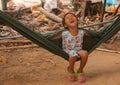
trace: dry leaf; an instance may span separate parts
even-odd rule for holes
[[[3,56],[0,56],[0,62],[3,62],[1,63],[6,64],[7,63],[7,59]]]

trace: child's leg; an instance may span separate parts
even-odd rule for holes
[[[69,62],[68,71],[74,73],[74,66],[77,59],[77,57],[75,55],[74,57],[70,57],[69,60]]]
[[[76,61],[77,58],[75,57],[70,57],[69,60],[69,65],[67,69],[68,71],[68,77],[67,75],[68,80],[73,81],[73,82],[76,81],[77,78],[76,77],[74,70],[74,65]]]
[[[78,81],[81,83],[85,82],[86,81],[86,77],[84,75],[83,70],[86,64],[88,57],[88,52],[84,50],[83,50],[78,53],[81,58],[80,66],[77,72]]]
[[[80,66],[78,70],[79,74],[81,71],[82,73],[85,66],[88,59],[88,52],[84,50],[82,50],[77,54],[79,54],[81,59]]]

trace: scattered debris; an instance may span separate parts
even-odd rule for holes
[[[56,63],[51,59],[47,59],[46,62],[50,62],[51,63],[55,66],[56,66]]]
[[[0,56],[0,62],[3,62],[1,63],[6,64],[7,63],[7,59],[3,56]]]
[[[39,7],[35,6],[31,7],[31,9],[32,15],[37,16],[41,13],[40,12]]]
[[[104,27],[105,26],[109,25],[109,23],[103,23],[105,21],[111,21],[111,19],[117,19],[115,18],[119,16],[119,8],[118,11],[115,15],[113,15],[116,9],[113,5],[110,6],[106,8],[106,11],[108,11],[108,10],[113,12],[111,16],[109,12],[105,12],[103,22],[99,21],[101,20],[101,17],[97,8],[97,11],[96,9],[94,14],[93,12],[94,8],[99,6],[99,3],[96,4],[98,5],[95,5],[95,3],[90,4],[90,5],[94,5],[89,8],[92,10],[92,14],[91,12],[90,14],[88,10],[88,15],[86,15],[84,21],[83,21],[79,18],[83,17],[78,15],[81,15],[82,9],[77,10],[79,11],[74,11],[73,9],[69,9],[68,6],[68,4],[64,4],[59,1],[61,0],[58,0],[56,7],[54,8],[57,8],[50,11],[52,12],[47,11],[43,8],[41,6],[41,1],[40,3],[39,1],[37,5],[33,5],[28,8],[25,7],[28,7],[26,3],[28,3],[28,0],[22,0],[15,3],[15,0],[11,0],[13,1],[7,3],[9,12],[8,10],[6,13],[10,14],[10,16],[11,16],[19,21],[25,25],[30,29],[39,33],[44,33],[51,32],[55,31],[59,29],[64,29],[61,23],[62,19],[66,13],[71,12],[75,13],[78,17],[79,25],[80,26],[84,27],[83,26],[87,27],[87,29],[96,30],[102,29],[102,28],[99,23],[102,22]],[[1,24],[0,25],[0,39],[7,39],[12,41],[14,38],[14,40],[20,37],[20,38],[24,38],[24,37],[9,27],[5,25]],[[21,45],[17,43],[16,46],[13,42],[10,42],[7,45],[2,43],[1,48],[1,49],[5,49],[7,47],[6,49],[14,49],[20,48],[33,47],[37,47],[33,45],[29,45],[33,43],[26,44],[22,42],[18,42],[22,44]],[[112,43],[119,38],[113,37],[111,40]],[[36,0],[35,1],[35,2],[33,0],[30,2],[34,3],[37,2]],[[9,46],[10,43],[12,43],[12,45],[10,45],[14,47],[9,47]],[[19,11],[12,11],[14,10],[18,9],[17,10],[19,9]],[[49,2],[50,4],[55,5],[50,2]],[[19,5],[19,6],[17,9],[16,7]],[[25,1],[25,3],[22,2]],[[119,37],[118,34],[117,37]],[[2,42],[1,40],[0,44]],[[17,4],[20,3],[22,4]],[[26,46],[27,45],[29,46]]]
[[[19,49],[23,49],[28,48],[39,47],[37,45],[32,43],[30,40],[24,39],[16,39],[14,40],[1,40],[0,43],[0,50],[6,50]]]
[[[9,0],[11,1],[7,2],[7,6],[8,10],[17,10],[30,7],[33,6],[40,4],[41,4],[41,1],[39,0],[30,0],[32,1],[28,0]]]

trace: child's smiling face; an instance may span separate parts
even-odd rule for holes
[[[78,21],[76,17],[72,14],[67,14],[65,17],[65,27],[72,28],[73,27],[77,27],[78,23]]]

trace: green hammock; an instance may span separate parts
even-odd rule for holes
[[[39,33],[37,33],[31,30],[15,19],[9,16],[5,13],[4,14],[1,10],[0,13],[0,22],[1,22],[9,26],[13,29],[15,30],[33,42],[44,48],[53,53],[60,56],[61,57],[67,60],[69,59],[69,58],[68,54],[63,51],[62,48],[62,44],[61,40],[63,39],[55,40],[54,41],[50,39],[52,39],[52,38],[62,32],[64,30],[60,30],[53,33],[45,34],[44,35]],[[95,49],[102,43],[109,39],[120,30],[120,17],[118,17],[114,22],[105,28],[97,32],[97,31],[86,30],[82,28],[78,28],[81,30],[84,30],[90,34],[92,36],[90,37],[86,37],[84,38],[83,49],[87,50],[89,53],[93,51]]]

